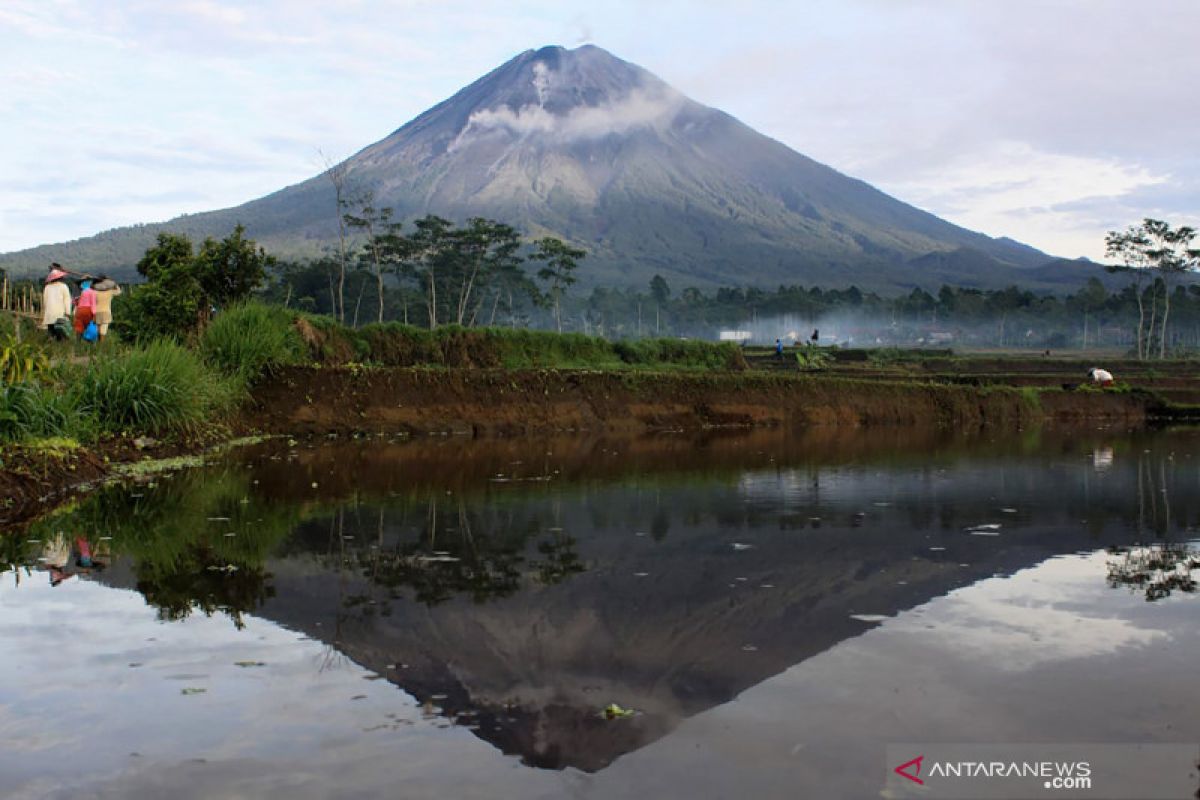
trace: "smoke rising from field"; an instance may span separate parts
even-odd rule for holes
[[[750,318],[737,325],[734,329],[750,333],[749,344],[771,345],[780,338],[787,347],[798,341],[802,344],[811,342],[814,331],[819,331],[818,345],[830,346],[870,348],[885,347],[914,348],[926,347],[953,348],[969,344],[975,346],[1044,347],[1048,337],[1053,336],[1057,329],[1016,319],[984,320],[968,323],[956,320],[938,320],[931,315],[923,320],[899,315],[895,317],[849,311],[839,311],[822,314],[789,314]]]

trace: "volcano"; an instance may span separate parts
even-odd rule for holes
[[[524,52],[342,163],[348,193],[395,210],[395,218],[408,221],[430,212],[459,221],[478,215],[510,223],[529,237],[555,234],[590,252],[579,277],[589,285],[643,286],[657,273],[676,286],[811,284],[886,289],[955,284],[990,288],[1015,284],[1046,288],[1082,282],[1091,272],[1006,238],[998,239],[958,227],[819,163],[754,130],[725,113],[693,101],[644,69],[591,45],[571,50],[555,46]],[[226,235],[237,222],[270,251],[285,257],[315,256],[337,236],[334,189],[327,175],[319,175],[238,207],[110,231],[91,238],[0,256],[0,265],[16,272],[42,270],[50,259],[89,269],[128,270],[161,230],[179,231],[195,237]]]

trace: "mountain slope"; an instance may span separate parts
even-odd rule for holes
[[[590,252],[582,278],[589,284],[644,284],[657,272],[676,285],[813,283],[881,288],[960,282],[992,287],[1030,280],[1026,270],[1049,262],[1051,257],[1008,239],[995,239],[957,227],[818,163],[753,130],[724,113],[692,101],[646,71],[591,45],[572,50],[553,47],[524,52],[345,162],[350,191],[372,194],[376,206],[393,206],[401,220],[431,213],[458,219],[479,215],[510,222],[530,236],[553,234],[572,240]],[[0,257],[0,266],[39,271],[50,258],[93,269],[131,265],[160,230],[177,230],[197,236],[226,234],[237,221],[273,252],[288,256],[313,255],[335,235],[335,201],[328,177],[316,177],[232,209],[181,217],[167,223],[120,229],[86,239]],[[920,260],[922,256],[968,248],[972,258]]]

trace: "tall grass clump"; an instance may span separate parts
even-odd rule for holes
[[[555,332],[520,329],[490,328],[482,331],[490,345],[495,349],[499,357],[498,366],[512,369],[545,367],[568,368],[599,368],[620,366],[621,360],[610,342],[601,338],[575,333],[560,334]]]
[[[240,393],[238,383],[208,367],[194,352],[167,340],[160,340],[113,357],[97,359],[70,387],[70,392],[81,413],[88,415],[102,432],[196,433],[233,405]]]
[[[657,338],[617,342],[612,346],[622,362],[632,365],[651,366],[673,366],[703,369],[724,369],[734,367],[740,363],[744,364],[740,351],[734,343],[717,343],[695,340]]]
[[[55,437],[71,438],[82,441],[90,439],[94,433],[90,419],[80,412],[74,397],[54,387],[31,381],[0,386],[0,441],[19,442]]]
[[[207,362],[227,375],[235,376],[245,384],[280,366],[303,363],[307,348],[296,327],[294,314],[283,308],[250,301],[226,309],[212,320],[199,339],[199,350]]]

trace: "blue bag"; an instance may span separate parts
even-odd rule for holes
[[[99,334],[98,326],[94,321],[90,321],[85,328],[82,334],[82,339],[87,342],[93,342],[97,341]]]

